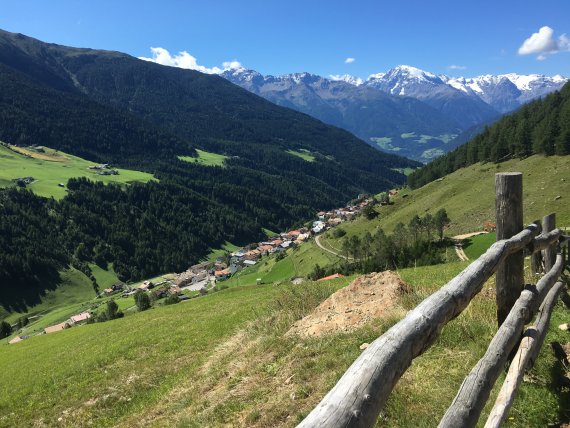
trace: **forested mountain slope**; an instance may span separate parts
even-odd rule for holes
[[[338,206],[362,192],[375,192],[403,183],[406,177],[393,169],[418,165],[407,159],[378,152],[349,133],[289,109],[279,107],[218,77],[149,63],[120,53],[70,48],[44,43],[21,35],[0,31],[0,139],[9,144],[43,145],[85,157],[91,161],[106,162],[152,173],[159,181],[121,186],[95,184],[82,179],[69,181],[69,195],[61,201],[46,200],[24,191],[0,189],[0,231],[0,303],[8,306],[34,302],[43,291],[57,285],[57,270],[70,263],[88,273],[89,262],[112,263],[121,280],[134,280],[167,271],[181,271],[224,242],[247,243],[263,237],[262,227],[279,230],[310,217],[316,209]],[[195,147],[227,156],[222,168],[182,162],[177,156],[196,156]],[[296,156],[295,152],[311,154],[312,162]],[[51,245],[60,249],[50,253]]]
[[[499,162],[514,158],[524,158],[533,154],[556,155],[570,155],[570,84],[566,84],[562,89],[547,96],[543,99],[532,102],[524,106],[516,112],[503,118],[492,126],[488,127],[469,142],[411,174],[408,178],[409,185],[414,189],[446,175],[460,168],[479,162]]]

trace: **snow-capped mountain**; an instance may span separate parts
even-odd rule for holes
[[[223,71],[222,76],[236,84],[279,105],[291,108],[313,116],[325,122],[348,130],[373,146],[416,159],[421,159],[424,151],[444,143],[440,140],[434,140],[431,145],[424,137],[424,145],[416,148],[411,137],[451,135],[457,135],[463,128],[457,123],[434,108],[419,100],[409,97],[395,96],[364,85],[356,80],[341,78],[326,78],[308,73],[298,73],[280,76],[264,76],[254,71],[241,68]],[[401,138],[402,134],[410,135],[405,143]]]
[[[384,73],[371,74],[366,80],[350,75],[332,75],[327,78],[309,73],[297,73],[280,76],[265,76],[255,71],[240,67],[223,71],[222,76],[234,83],[273,102],[311,115],[323,121],[349,130],[369,143],[382,149],[413,158],[426,161],[451,149],[450,138],[467,129],[490,122],[527,102],[561,88],[569,79],[559,75],[555,76],[506,74],[496,76],[488,75],[469,78],[438,75],[407,65],[400,65]]]
[[[471,96],[477,96],[491,106],[501,113],[506,113],[515,109],[525,103],[559,89],[569,80],[561,75],[556,75],[551,77],[537,74],[525,75],[520,75],[513,73],[494,76],[492,75],[485,75],[472,78],[452,78],[445,76],[441,76],[442,80],[451,86]]]
[[[389,70],[386,74],[381,73],[369,76],[364,85],[393,95],[413,97],[424,102],[440,111],[457,122],[464,129],[492,119],[498,116],[497,111],[477,97],[470,96],[448,84],[440,77],[432,73],[421,70],[417,68],[405,65],[401,65]]]

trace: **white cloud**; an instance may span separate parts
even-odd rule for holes
[[[564,34],[559,36],[557,40],[554,36],[554,30],[547,26],[543,26],[535,33],[525,40],[518,50],[518,55],[532,55],[537,54],[537,60],[541,61],[545,59],[547,54],[553,54],[564,51],[570,51],[570,39]]]
[[[196,70],[208,74],[219,74],[226,70],[243,68],[239,61],[226,61],[222,63],[222,68],[215,66],[210,68],[202,65],[199,65],[196,58],[186,51],[182,51],[175,55],[173,55],[166,49],[159,47],[151,47],[152,58],[143,57],[139,57],[139,59],[164,65],[186,69]]]
[[[467,68],[466,66],[456,65],[452,65],[448,66],[448,69],[453,70],[466,70]]]
[[[346,58],[344,62],[347,64],[349,64],[355,62],[356,59],[352,57],[347,57],[349,58]]]

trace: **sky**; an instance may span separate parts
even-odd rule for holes
[[[540,2],[523,0],[471,1],[375,1],[247,0],[186,1],[104,0],[0,0],[0,29],[21,33],[49,42],[78,47],[87,47],[120,51],[138,57],[157,59],[163,63],[210,72],[241,65],[264,74],[278,75],[297,72],[308,72],[324,76],[348,74],[364,78],[374,73],[383,72],[404,63],[438,74],[469,77],[485,74],[519,73],[558,74],[570,77],[570,0],[545,0]]]

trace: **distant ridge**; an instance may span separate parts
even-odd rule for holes
[[[324,77],[308,73],[297,73],[278,76],[267,76],[240,66],[225,70],[220,74],[226,79],[279,105],[286,106],[311,115],[325,122],[347,129],[375,147],[391,153],[396,153],[426,162],[456,147],[458,143],[452,142],[453,138],[466,130],[497,120],[501,115],[516,109],[525,103],[561,88],[567,79],[561,75],[553,76],[508,74],[496,76],[489,75],[472,78],[454,78],[444,75],[437,75],[411,66],[401,65],[386,72],[373,74],[364,79],[348,75]]]
[[[561,90],[550,94],[543,98],[526,104],[517,111],[503,118],[493,125],[484,129],[466,144],[460,146],[455,150],[412,173],[408,178],[409,185],[413,188],[417,188],[459,169],[480,162],[501,162],[508,159],[519,158],[524,158],[534,154],[570,156],[570,83],[566,83]]]

